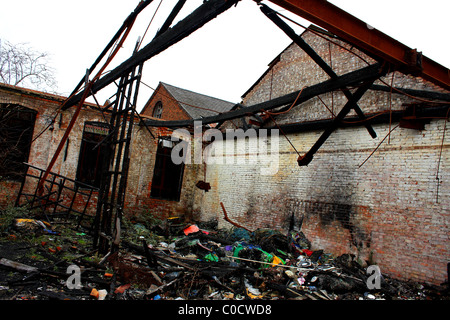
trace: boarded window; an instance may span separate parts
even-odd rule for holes
[[[173,146],[173,142],[169,140],[160,139],[158,145],[151,189],[151,197],[167,200],[180,201],[180,196],[183,176],[184,168],[184,163],[178,164],[174,164],[171,158],[171,154]]]
[[[0,178],[17,181],[21,181],[25,172],[26,167],[23,163],[28,161],[33,135],[35,121],[37,112],[27,108],[16,105],[6,104],[0,104]]]
[[[163,106],[161,101],[158,101],[155,105],[153,113],[153,117],[158,118],[162,118],[162,112]]]
[[[105,165],[105,156],[106,148],[104,140],[108,134],[108,124],[99,122],[86,122],[85,125],[80,150],[77,172],[76,180],[95,187],[100,187],[101,178],[103,166]]]

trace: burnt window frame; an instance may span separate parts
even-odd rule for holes
[[[1,162],[0,165],[0,179],[5,179],[9,181],[15,181],[22,182],[27,171],[27,167],[24,163],[28,162],[31,151],[31,147],[33,140],[34,130],[38,113],[37,111],[18,104],[0,103],[0,134],[2,139],[0,139],[0,152],[5,155],[4,151],[15,147],[20,153],[16,152],[12,153],[6,152],[4,159],[0,157]],[[7,140],[3,141],[4,137]]]
[[[181,194],[185,167],[184,160],[179,164],[174,164],[171,158],[171,153],[176,144],[167,137],[159,138],[155,159],[151,186],[150,197],[156,199],[179,202],[181,198]],[[171,182],[171,178],[174,178]]]
[[[109,132],[109,124],[104,122],[86,121],[84,124],[78,157],[77,169],[75,178],[76,182],[80,182],[79,187],[83,188],[83,183],[98,188],[100,187],[102,174],[106,159],[105,156],[107,147],[104,141]],[[89,165],[93,160],[95,158],[94,169]],[[92,127],[92,129],[88,129],[86,128]],[[97,130],[97,132],[92,132]]]
[[[161,101],[157,101],[154,107],[152,115],[155,118],[161,119],[162,118],[163,106],[163,105]]]

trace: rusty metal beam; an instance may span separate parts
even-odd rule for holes
[[[334,5],[324,0],[268,0],[326,29],[359,48],[376,56],[392,64],[397,67],[399,71],[423,77],[425,79],[450,91],[450,73],[449,69],[426,57],[416,50],[408,47],[378,30],[371,27],[366,23]]]
[[[88,69],[90,74],[107,54],[109,51],[124,33],[127,29],[131,28],[132,25],[139,14],[149,5],[154,1],[152,0],[146,0],[140,2],[135,9],[125,20],[122,25],[110,41],[105,48],[92,65],[89,69]],[[75,95],[82,86],[86,81],[86,76],[83,76],[79,83],[74,89],[70,96]],[[63,111],[65,109],[63,105]]]

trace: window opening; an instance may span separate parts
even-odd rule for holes
[[[151,188],[151,197],[167,200],[178,201],[180,200],[181,189],[184,170],[184,161],[179,164],[174,164],[171,158],[171,154],[174,144],[171,140],[165,139],[160,139],[158,145],[156,156],[153,176]]]
[[[86,122],[84,128],[80,150],[76,180],[95,187],[100,187],[102,169],[105,161],[106,145],[102,142],[107,136],[109,131],[107,123],[95,122]]]
[[[35,122],[37,112],[33,110],[18,105],[4,104],[0,104],[0,179],[6,179],[14,181],[21,181],[28,167],[23,163],[28,161],[32,140]]]
[[[162,102],[160,101],[158,101],[155,105],[153,113],[153,117],[158,118],[162,118],[162,107],[163,109]]]

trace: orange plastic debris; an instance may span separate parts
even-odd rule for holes
[[[98,299],[99,295],[99,293],[97,289],[93,288],[90,294],[90,296],[92,296]]]
[[[183,230],[185,235],[189,235],[187,234],[198,232],[200,230],[197,225],[192,225],[188,227]]]

